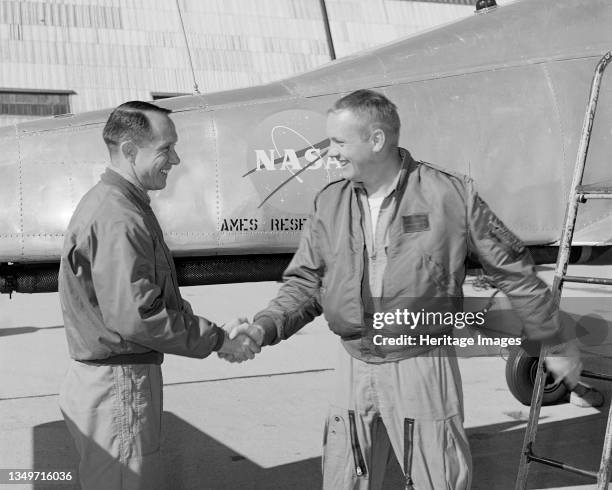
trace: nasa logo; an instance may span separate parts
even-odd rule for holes
[[[330,162],[325,158],[329,144],[324,135],[326,120],[323,114],[310,110],[296,109],[278,112],[266,118],[254,129],[249,138],[248,157],[248,170],[243,176],[251,179],[261,198],[260,207],[264,205],[272,207],[287,213],[306,213],[316,193],[328,183],[340,177],[336,162]]]

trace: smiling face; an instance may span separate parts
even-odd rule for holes
[[[366,124],[349,109],[329,113],[327,120],[327,136],[330,140],[330,145],[328,153],[328,158],[339,163],[342,177],[355,182],[366,182],[377,173],[377,167],[375,163],[375,154],[374,150],[375,144],[367,134],[368,130]]]
[[[173,167],[181,162],[175,150],[175,145],[178,139],[174,124],[170,118],[165,114],[150,111],[147,115],[151,126],[152,139],[143,142],[139,145],[133,162],[133,173],[145,190],[159,190],[165,188],[169,171]]]

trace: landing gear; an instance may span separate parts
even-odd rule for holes
[[[525,405],[530,405],[536,374],[538,357],[531,357],[522,347],[514,347],[510,351],[505,370],[507,384],[511,392],[516,399]],[[556,384],[551,374],[546,372],[544,367],[546,375],[543,399],[543,405],[550,405],[558,403],[565,400],[568,395],[569,391],[563,382]]]

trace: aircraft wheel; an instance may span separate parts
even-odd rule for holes
[[[516,399],[525,405],[530,405],[536,376],[538,358],[530,356],[523,348],[517,347],[511,349],[508,358],[505,371],[507,384],[511,392]],[[544,367],[546,375],[542,405],[551,405],[559,402],[565,399],[569,391],[566,386],[562,383],[555,385],[552,375],[546,372],[546,367]]]

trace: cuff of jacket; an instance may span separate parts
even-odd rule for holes
[[[275,321],[270,317],[266,315],[261,315],[257,314],[253,319],[253,323],[260,325],[264,330],[264,337],[262,345],[272,345],[280,341],[278,334],[277,327]]]
[[[225,339],[225,330],[217,326],[215,326],[215,330],[217,334],[217,341],[215,345],[212,350],[215,351],[219,351],[222,347],[224,343]]]

